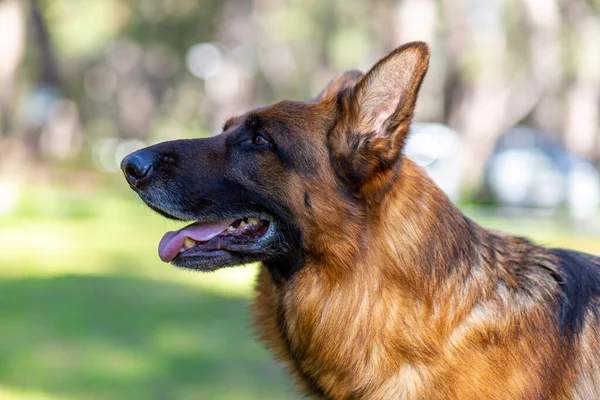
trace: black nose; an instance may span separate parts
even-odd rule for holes
[[[121,167],[126,179],[132,187],[137,187],[141,182],[149,178],[152,173],[153,157],[151,153],[141,150],[128,155],[121,161]]]

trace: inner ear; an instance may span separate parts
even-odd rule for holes
[[[412,42],[398,48],[377,63],[361,80],[356,87],[356,99],[359,115],[359,131],[366,133],[371,133],[377,136],[391,138],[395,135],[406,134],[414,109],[419,88],[427,70],[430,52],[428,45],[422,42]],[[403,122],[407,124],[405,132],[398,132]]]
[[[327,138],[338,173],[350,184],[354,186],[365,194],[379,192],[378,187],[387,188],[398,172],[394,167],[400,157],[406,136],[409,130],[419,88],[427,70],[429,57],[429,47],[424,42],[414,42],[399,47],[381,60],[359,80],[351,91],[343,91],[339,97],[339,115],[336,126]]]
[[[339,74],[334,77],[327,85],[327,86],[312,100],[316,102],[326,98],[330,98],[334,96],[343,89],[349,88],[353,88],[357,83],[364,75],[361,71],[357,70],[350,70]]]

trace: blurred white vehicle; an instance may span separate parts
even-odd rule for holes
[[[413,125],[407,140],[404,151],[406,156],[425,169],[428,174],[443,191],[455,202],[459,197],[460,189],[461,167],[460,167],[462,147],[461,141],[457,133],[445,125],[433,123],[420,123]]]
[[[525,127],[517,127],[507,132],[499,138],[487,167],[485,177],[485,189],[499,205],[522,207],[532,207],[554,209],[566,206],[573,220],[583,222],[595,216],[600,203],[600,176],[595,166],[590,162],[568,151],[561,143],[546,132]]]

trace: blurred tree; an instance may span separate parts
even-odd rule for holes
[[[4,80],[28,93],[39,94],[39,83],[50,82],[58,88],[58,69],[63,74],[62,90],[72,101],[61,100],[59,117],[50,119],[63,125],[40,139],[41,152],[60,156],[76,154],[85,156],[118,152],[119,143],[133,140],[138,145],[151,141],[218,133],[222,122],[233,114],[284,98],[310,99],[337,71],[353,68],[367,68],[390,49],[408,40],[427,40],[433,48],[432,66],[423,88],[417,112],[417,120],[446,123],[462,135],[465,151],[464,161],[467,183],[477,182],[495,140],[501,133],[521,122],[562,136],[569,147],[580,154],[597,158],[599,153],[600,53],[595,50],[600,39],[600,2],[596,0],[369,0],[337,0],[326,2],[315,0],[91,0],[84,2],[61,0],[30,0],[30,32],[35,44],[26,60],[22,75],[4,72]],[[0,0],[0,19],[10,9],[22,9],[17,0]],[[19,51],[10,51],[11,58],[1,53],[2,65],[18,65]],[[99,153],[92,149],[107,138],[117,140]],[[28,127],[38,114],[24,114]],[[81,119],[83,136],[78,136],[77,120]],[[6,96],[0,98],[0,107],[6,111]],[[18,48],[18,34],[9,42]],[[71,134],[58,134],[67,125]],[[21,132],[20,137],[33,140]]]
[[[25,33],[24,12],[20,0],[2,0],[0,3],[0,37],[3,38],[0,42],[0,138],[11,133],[13,131],[15,95],[16,73],[24,52]]]
[[[44,17],[41,11],[37,0],[29,0],[30,23],[32,36],[31,40],[33,44],[32,48],[35,49],[35,77],[32,83],[32,90],[26,104],[27,118],[25,122],[24,142],[32,154],[36,156],[41,156],[41,148],[42,136],[50,121],[52,111],[55,104],[61,97],[61,86],[57,63]]]

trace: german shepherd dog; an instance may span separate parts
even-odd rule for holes
[[[285,364],[305,394],[324,399],[600,399],[600,258],[574,251],[539,247],[526,239],[484,229],[464,216],[420,168],[402,154],[420,86],[428,67],[430,50],[424,42],[413,42],[397,48],[365,74],[353,70],[337,76],[312,102],[283,101],[227,120],[220,135],[208,138],[164,142],[135,152],[123,159],[122,168],[129,184],[149,207],[168,218],[195,222],[165,236],[159,246],[160,258],[179,267],[205,271],[260,261],[253,308],[255,326],[261,338]]]

